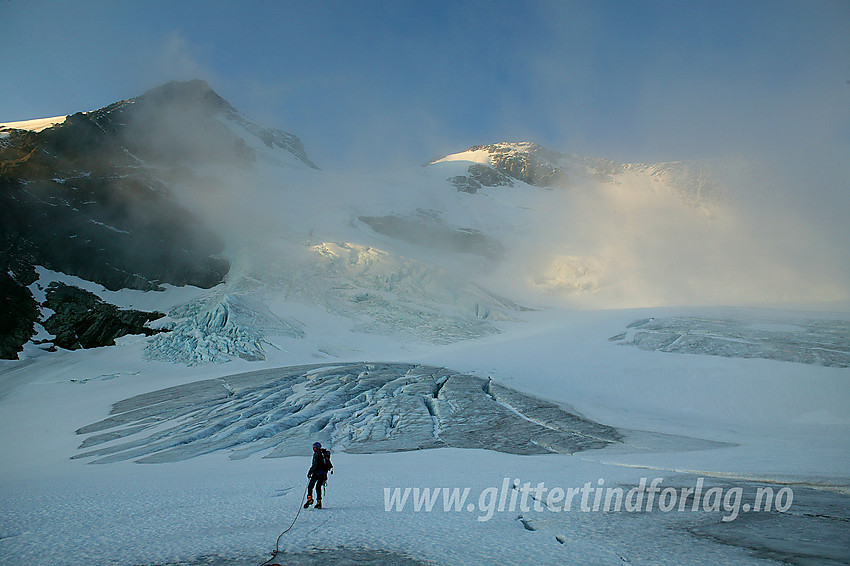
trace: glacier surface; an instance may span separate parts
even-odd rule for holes
[[[231,458],[240,459],[264,451],[269,458],[309,454],[311,443],[318,440],[335,450],[356,453],[390,452],[445,447],[489,449],[514,454],[569,454],[622,442],[623,436],[616,429],[588,420],[555,404],[517,392],[486,379],[436,367],[408,364],[378,363],[351,363],[335,365],[321,364],[258,371],[201,381],[144,394],[115,403],[110,417],[79,429],[76,433],[87,436],[80,448],[86,451],[74,457],[102,463],[130,460],[146,463],[178,461],[220,450],[231,450]]]
[[[238,357],[248,361],[260,361],[265,359],[264,345],[270,344],[264,337],[269,334],[299,338],[304,336],[303,324],[293,320],[285,320],[270,312],[267,306],[249,298],[234,294],[225,293],[219,298],[215,295],[199,298],[174,308],[168,314],[177,321],[169,333],[161,334],[150,341],[146,347],[145,354],[148,359],[184,363],[191,366],[209,362],[226,362]]]
[[[754,317],[750,319],[736,318],[667,317],[638,320],[629,325],[626,331],[609,338],[613,342],[637,346],[643,350],[742,358],[758,358],[842,368],[850,367],[850,321],[825,319],[788,319],[778,320]]]

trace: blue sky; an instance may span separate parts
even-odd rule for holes
[[[836,162],[850,153],[850,1],[590,1],[586,2],[460,1],[399,2],[245,1],[44,2],[35,0],[0,0],[0,122],[95,109],[173,79],[202,78],[246,115],[300,136],[310,157],[322,168],[343,169],[422,164],[431,158],[476,144],[504,141],[533,140],[553,149],[630,161],[658,161],[749,152],[782,160],[801,151]]]

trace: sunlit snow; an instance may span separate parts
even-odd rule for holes
[[[23,130],[27,130],[35,132],[39,132],[50,127],[63,123],[66,120],[67,116],[59,116],[55,117],[0,123],[0,131],[14,129]]]

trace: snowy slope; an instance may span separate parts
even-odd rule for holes
[[[609,183],[584,175],[582,184],[568,189],[547,189],[515,180],[511,186],[483,187],[474,194],[460,191],[448,181],[484,155],[478,149],[475,156],[461,154],[422,168],[379,175],[343,175],[262,159],[243,172],[211,166],[199,168],[194,178],[180,182],[174,190],[185,206],[202,214],[224,237],[232,267],[223,287],[204,300],[214,309],[223,294],[248,298],[281,319],[297,318],[302,309],[317,307],[360,332],[390,335],[402,342],[448,342],[493,334],[527,308],[605,308],[680,304],[842,300],[847,294],[841,284],[812,273],[808,279],[789,278],[789,266],[777,242],[767,243],[751,234],[753,226],[721,198],[695,201],[682,195],[713,194],[700,180],[677,185],[670,167],[626,167]],[[309,337],[310,321],[302,321]],[[277,346],[289,348],[288,338]]]
[[[848,490],[847,369],[774,361],[651,352],[607,340],[635,320],[672,311],[644,312],[527,313],[533,318],[522,333],[451,346],[435,346],[412,359],[386,342],[360,354],[375,359],[405,358],[466,371],[559,403],[607,425],[646,431],[642,445],[563,455],[521,456],[476,450],[438,449],[381,455],[337,453],[325,511],[306,510],[282,542],[289,564],[310,559],[304,552],[341,552],[341,558],[381,551],[409,556],[437,565],[475,562],[528,563],[749,564],[771,563],[751,554],[760,544],[758,523],[776,514],[751,514],[723,523],[724,512],[583,513],[578,507],[569,512],[540,509],[494,511],[486,522],[487,508],[478,506],[479,495],[508,479],[568,488],[603,479],[605,486],[634,486],[643,478],[664,478],[664,486],[693,486],[700,476],[710,485],[743,487],[749,502],[756,485],[794,486],[795,503],[786,520],[770,527],[794,544],[792,549],[772,549],[841,557],[839,519],[806,519],[806,515],[847,516],[847,497],[810,489],[814,486]],[[224,451],[179,462],[145,465],[126,462],[88,466],[79,445],[91,435],[73,432],[108,416],[110,404],[179,384],[217,377],[224,384],[234,372],[277,367],[279,360],[190,367],[142,360],[143,339],[126,337],[117,348],[62,353],[28,363],[4,362],[4,389],[0,414],[4,429],[16,432],[2,437],[3,532],[1,563],[102,564],[258,564],[291,520],[303,494],[307,457],[263,459],[272,446],[245,444],[247,459],[231,460]],[[474,510],[444,511],[441,500],[432,512],[385,510],[384,487],[469,487]],[[310,349],[286,356],[287,363],[311,363]],[[798,528],[821,533],[805,544],[799,537]],[[187,389],[180,396],[187,410],[195,398]],[[712,441],[698,450],[687,437]],[[314,436],[309,434],[292,447],[300,451]],[[660,432],[681,440],[661,443]],[[735,538],[735,544],[720,544],[716,538]]]
[[[173,333],[160,335],[148,352],[151,358],[194,363],[244,357],[262,359],[267,348],[291,348],[290,341],[311,336],[310,321],[297,319],[307,309],[337,319],[337,325],[368,333],[393,336],[402,344],[449,342],[497,333],[523,309],[556,307],[597,308],[701,304],[847,300],[847,288],[827,272],[828,264],[806,265],[806,278],[793,276],[800,261],[783,241],[765,237],[729,194],[727,168],[712,161],[627,166],[609,160],[558,153],[529,142],[477,146],[421,167],[378,174],[350,175],[318,171],[295,136],[250,121],[200,81],[167,84],[139,97],[84,115],[107,131],[114,128],[123,151],[184,209],[223,241],[222,256],[200,260],[216,262],[216,273],[205,273],[205,287],[221,280],[222,262],[231,266],[221,285],[170,313]],[[228,323],[221,316],[232,309],[223,298],[248,306],[236,311],[260,313],[261,328],[249,329],[236,319]],[[796,250],[818,245],[803,233],[794,235]],[[144,275],[149,286],[178,268]],[[315,353],[338,350],[345,345],[320,344]],[[479,184],[475,191],[464,190],[459,178]],[[204,253],[217,249],[204,236]],[[116,225],[123,239],[132,230]]]
[[[67,116],[60,116],[56,117],[53,117],[29,120],[10,122],[0,123],[0,136],[8,130],[16,129],[38,132],[64,122]]]
[[[212,288],[161,286],[161,291],[117,290],[37,265],[28,290],[40,306],[53,280],[80,287],[115,305],[168,313],[151,325],[171,332],[121,337],[114,347],[48,352],[31,340],[17,359],[0,363],[0,564],[242,565],[262,563],[301,505],[310,443],[319,439],[335,452],[325,510],[305,509],[282,541],[280,563],[499,564],[719,564],[850,563],[846,525],[850,517],[850,385],[847,289],[827,271],[804,270],[790,248],[759,228],[711,163],[632,165],[553,152],[529,142],[475,147],[421,167],[353,176],[316,169],[295,137],[253,122],[197,84],[189,90],[215,109],[197,125],[182,111],[165,116],[184,129],[165,141],[154,130],[134,140],[133,158],[221,240],[230,271]],[[513,483],[563,489],[634,489],[656,479],[669,488],[716,487],[750,505],[757,489],[794,490],[783,511],[747,512],[730,499],[694,509],[685,495],[676,509],[632,512],[582,509],[580,493],[572,506],[519,498]],[[469,489],[468,504],[444,508],[442,497],[394,508],[387,499],[395,489]],[[127,100],[97,112],[103,124],[115,122],[136,103]],[[801,248],[823,244],[801,232],[794,235]],[[36,340],[51,340],[39,326]]]

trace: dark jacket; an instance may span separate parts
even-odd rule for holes
[[[308,472],[308,477],[318,476],[327,478],[328,473],[333,467],[330,458],[330,453],[327,449],[321,448],[314,451],[311,466]]]

